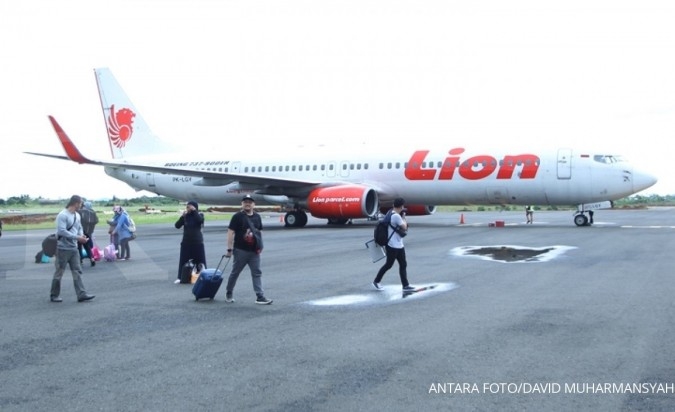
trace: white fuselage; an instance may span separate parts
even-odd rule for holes
[[[263,196],[267,203],[280,204],[286,203],[295,196],[288,188],[281,190],[269,184],[240,183],[231,179],[215,180],[181,175],[180,170],[200,170],[231,175],[288,179],[325,185],[351,183],[373,187],[383,200],[404,197],[408,203],[432,205],[475,204],[511,204],[568,205],[619,199],[628,196],[652,185],[657,180],[649,174],[635,171],[632,165],[616,156],[606,156],[564,148],[545,151],[474,151],[452,146],[441,150],[405,150],[377,152],[352,147],[342,150],[322,148],[296,150],[292,156],[264,155],[253,158],[200,158],[188,156],[147,160],[148,163],[176,170],[175,174],[152,173],[106,167],[106,173],[129,184],[134,188],[180,199],[192,199],[215,204],[238,204],[242,193],[256,193]]]

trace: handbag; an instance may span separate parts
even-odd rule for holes
[[[261,231],[256,228],[253,225],[247,215],[246,216],[245,218],[247,222],[251,232],[254,237],[255,241],[256,250],[259,255],[262,252],[263,248],[263,243]]]

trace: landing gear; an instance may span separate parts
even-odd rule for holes
[[[286,214],[284,220],[286,227],[303,227],[307,224],[308,220],[307,214],[302,211],[292,211],[287,213]]]
[[[591,210],[587,211],[577,211],[577,214],[575,214],[574,219],[574,223],[578,226],[589,226],[593,224],[593,216],[594,212]],[[588,213],[588,217],[584,214],[584,213]]]

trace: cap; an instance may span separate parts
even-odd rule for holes
[[[404,199],[402,198],[396,198],[394,201],[393,206],[396,208],[403,207],[405,203]]]
[[[242,199],[242,203],[244,201],[248,201],[255,202],[251,195],[250,194],[246,194]]]

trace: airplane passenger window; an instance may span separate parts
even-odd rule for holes
[[[387,168],[390,169],[392,168],[392,164],[390,161],[387,165]]]

